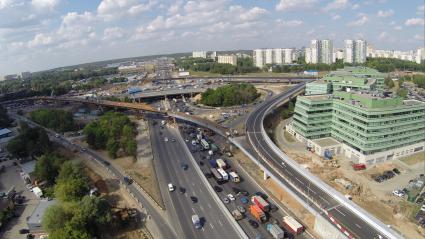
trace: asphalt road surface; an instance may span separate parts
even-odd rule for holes
[[[263,138],[261,131],[263,114],[264,116],[267,108],[272,104],[288,97],[303,85],[298,85],[286,92],[281,94],[274,98],[261,104],[252,112],[247,120],[246,125],[248,139],[252,146],[256,148],[260,154],[267,158],[267,162],[253,150],[255,157],[271,172],[279,172],[274,174],[279,180],[294,192],[307,203],[313,201],[317,203],[310,205],[318,211],[322,211],[315,205],[319,205],[327,211],[341,224],[347,228],[351,235],[357,238],[371,239],[375,238],[379,238],[379,232],[372,227],[358,216],[337,201],[329,194],[310,182],[310,180],[289,165],[284,163],[283,159],[273,151]],[[291,179],[291,182],[298,188],[302,190],[304,194],[299,193],[292,185],[288,183],[287,179]],[[274,168],[270,167],[271,164]]]
[[[215,239],[230,238],[239,238],[238,234],[227,220],[224,214],[214,200],[194,169],[189,157],[183,147],[186,147],[179,134],[178,130],[173,128],[165,127],[162,130],[159,123],[154,126],[150,122],[151,134],[151,140],[155,161],[155,166],[162,172],[158,176],[161,191],[167,210],[170,214],[173,223],[179,237],[188,239],[197,238]],[[196,213],[202,220],[203,227],[200,229],[195,229],[190,218]],[[177,188],[172,192],[168,191],[168,183],[172,183]],[[193,203],[189,197],[193,196],[197,198],[197,202]],[[181,165],[183,163],[189,166],[185,171]],[[179,187],[184,187],[186,192],[180,193]],[[169,139],[167,143],[164,139],[165,136]]]

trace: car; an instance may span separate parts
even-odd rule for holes
[[[395,196],[400,197],[404,197],[405,193],[404,195],[403,191],[399,190],[394,190],[393,193]]]
[[[183,170],[187,170],[188,169],[188,165],[185,163],[181,163],[181,167]]]
[[[246,211],[246,209],[242,206],[237,206],[238,211],[242,213],[245,213]]]
[[[19,232],[21,234],[26,234],[30,232],[29,229],[20,229]]]
[[[249,198],[245,196],[244,196],[240,198],[240,201],[244,204],[248,204],[249,202]]]
[[[123,178],[127,185],[129,185],[133,183],[133,181],[130,177],[126,176],[123,177],[125,178]]]
[[[185,138],[185,142],[189,142],[189,139],[187,138]]]
[[[394,173],[398,174],[402,173],[396,168],[394,168],[393,171]]]
[[[203,174],[207,177],[205,178],[212,178],[212,174],[207,172]]]
[[[425,204],[421,206],[420,210],[424,212],[425,212]]]
[[[167,142],[169,141],[168,137],[164,137],[164,141]]]
[[[272,204],[270,204],[270,212],[275,212],[279,209],[278,208],[276,205]]]
[[[176,142],[176,139],[174,138],[170,141],[175,142]]]
[[[190,197],[190,198],[192,202],[193,203],[197,203],[198,201],[197,197],[193,196]]]
[[[259,224],[255,221],[251,219],[250,218],[249,223],[253,228],[258,228],[259,226]]]
[[[224,190],[222,188],[218,186],[215,186],[213,187],[216,192],[220,192]]]
[[[169,183],[168,186],[168,190],[171,192],[173,192],[175,189],[174,185],[171,183]]]
[[[225,197],[224,196],[223,201],[226,205],[227,204],[230,202],[229,198]]]
[[[228,194],[227,197],[232,201],[236,200],[235,199],[235,198],[232,194]]]
[[[82,148],[82,151],[86,151],[87,149],[86,148]]]
[[[202,166],[204,165],[203,161],[199,161],[199,165]]]
[[[33,239],[34,237],[34,235],[32,234],[27,234],[26,237],[26,239]]]
[[[179,190],[181,194],[184,194],[186,191],[187,190],[183,187],[179,187]]]
[[[111,165],[110,164],[108,161],[104,160],[103,159],[102,163],[107,166]]]

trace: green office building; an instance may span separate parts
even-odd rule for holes
[[[296,103],[293,121],[287,127],[288,132],[323,155],[324,149],[330,150],[332,154],[343,154],[356,163],[372,164],[381,162],[423,151],[425,147],[425,102],[414,100],[404,100],[399,97],[387,95],[380,91],[359,91],[347,90],[345,91],[334,91],[333,94],[299,96]]]

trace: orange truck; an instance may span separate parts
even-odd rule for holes
[[[253,217],[257,220],[262,222],[266,222],[267,219],[265,214],[263,210],[261,210],[261,208],[256,205],[251,205],[249,209],[250,212]]]

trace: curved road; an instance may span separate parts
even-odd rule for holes
[[[257,158],[265,168],[309,205],[316,211],[325,213],[332,216],[338,222],[346,228],[351,237],[368,239],[377,238],[385,238],[378,231],[349,209],[342,205],[331,195],[317,186],[307,177],[285,162],[285,158],[275,153],[272,147],[264,140],[262,132],[264,118],[267,114],[270,107],[288,98],[301,89],[306,85],[302,83],[295,86],[288,91],[276,96],[270,100],[265,102],[260,105],[251,113],[246,122],[247,137],[252,147],[256,153]]]

